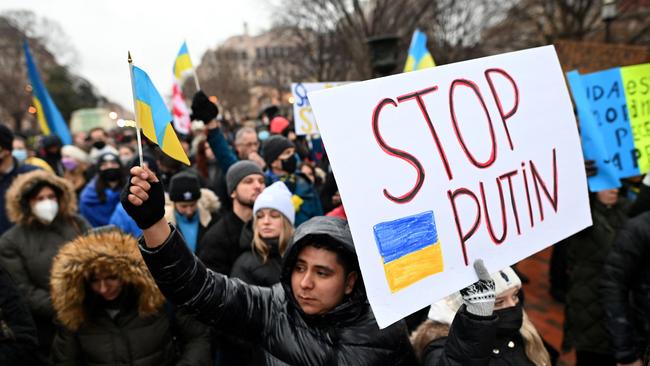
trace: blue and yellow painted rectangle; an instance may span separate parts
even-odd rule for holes
[[[373,228],[376,242],[383,260],[384,270],[391,292],[397,292],[427,277],[443,271],[443,258],[436,228],[434,216],[432,211],[425,212],[391,221],[376,224]]]

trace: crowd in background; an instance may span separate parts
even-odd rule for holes
[[[179,137],[192,165],[188,167],[162,154],[156,145],[142,140],[143,164],[156,178],[145,185],[153,198],[158,179],[165,199],[147,215],[138,213],[127,199],[132,167],[141,164],[135,128],[94,129],[73,134],[73,144],[64,146],[56,135],[25,137],[0,124],[0,306],[0,365],[241,365],[252,364],[554,365],[558,354],[542,338],[524,311],[524,295],[518,274],[509,267],[490,276],[479,261],[476,265],[478,282],[383,330],[379,330],[369,307],[341,199],[321,139],[295,135],[293,123],[273,110],[258,120],[242,124],[221,119],[216,106],[200,91],[192,101],[193,118],[204,122],[189,135]],[[642,365],[649,360],[650,310],[650,214],[644,209],[650,205],[650,177],[626,186],[626,191],[612,190],[594,193],[590,197],[594,225],[556,245],[552,272],[553,296],[565,303],[565,349],[576,349],[578,365]],[[339,290],[311,296],[331,274],[316,270],[314,284],[294,283],[294,275],[309,272],[307,255],[323,256],[321,249],[335,253],[335,261],[344,269]],[[191,255],[170,256],[168,266],[136,240],[144,234],[145,240],[159,212],[172,229],[164,248],[182,245]]]

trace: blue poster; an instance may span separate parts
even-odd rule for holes
[[[621,76],[620,67],[583,75],[581,77],[587,99],[590,103],[593,119],[603,138],[608,155],[606,162],[615,168],[619,178],[623,178],[640,175],[636,150],[626,104],[626,96]],[[583,120],[585,112],[579,112],[579,118]]]
[[[593,107],[587,95],[587,90],[583,81],[583,77],[576,71],[572,71],[566,74],[576,107],[578,111],[581,140],[583,153],[586,160],[595,160],[598,173],[594,176],[588,177],[588,183],[590,191],[595,192],[607,189],[616,188],[620,187],[619,172],[617,168],[611,163],[610,158],[611,154],[605,141],[604,129],[599,126],[593,112]]]

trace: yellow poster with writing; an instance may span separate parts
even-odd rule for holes
[[[648,172],[650,165],[650,63],[637,65],[621,67],[621,77],[623,82],[626,98],[628,115],[634,138],[634,144],[638,152],[639,164],[639,170],[641,174]]]

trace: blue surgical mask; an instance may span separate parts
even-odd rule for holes
[[[263,130],[259,132],[258,133],[258,139],[261,141],[263,141],[267,139],[270,135],[268,131],[264,130]]]
[[[27,151],[23,149],[14,149],[12,152],[13,157],[21,163],[25,161],[27,157]]]

